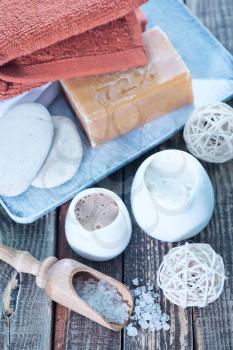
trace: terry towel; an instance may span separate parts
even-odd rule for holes
[[[1,0],[0,7],[0,99],[8,98],[52,80],[124,70],[145,64],[147,60],[143,47],[140,22],[138,12],[131,12],[146,0],[58,0],[54,1],[40,0]]]

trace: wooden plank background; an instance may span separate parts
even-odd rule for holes
[[[0,262],[0,312],[1,316],[0,323],[0,350],[46,350],[51,348],[53,316],[52,303],[43,291],[35,286],[35,277],[25,274],[21,274],[17,276],[19,288],[14,288],[15,284],[15,271],[7,264]],[[23,249],[27,250],[40,260],[50,255],[54,255],[56,224],[55,226],[56,214],[53,213],[45,217],[30,225],[23,225],[15,223],[0,209],[0,242],[18,249]]]
[[[213,217],[206,230],[197,236],[195,240],[211,244],[217,252],[221,254],[225,263],[227,274],[227,278],[224,291],[220,298],[214,303],[203,309],[194,308],[193,312],[194,332],[194,343],[196,348],[206,350],[218,350],[233,349],[233,257],[233,179],[233,160],[228,163],[221,165],[204,164],[213,182],[216,198],[216,204]],[[233,4],[232,0],[187,0],[186,3],[190,8],[222,43],[233,55]]]
[[[233,161],[223,165],[216,165],[204,164],[214,184],[216,196],[216,205],[213,218],[207,229],[193,239],[197,242],[209,242],[223,257],[227,272],[227,278],[224,291],[219,300],[203,309],[191,308],[185,311],[171,304],[160,295],[161,308],[171,316],[171,329],[167,332],[141,332],[137,338],[129,338],[124,332],[118,333],[107,330],[80,316],[58,305],[53,305],[42,290],[37,288],[33,277],[22,274],[18,275],[7,265],[0,261],[0,310],[1,314],[0,325],[0,349],[21,350],[92,350],[96,349],[103,350],[148,350],[152,349],[169,350],[233,350],[233,344],[233,252]],[[67,204],[58,211],[50,214],[30,225],[21,225],[13,223],[0,209],[0,242],[16,248],[27,249],[40,260],[46,256],[55,254],[60,257],[70,257],[78,259],[130,285],[132,278],[137,276],[143,279],[143,283],[150,282],[155,283],[157,268],[164,255],[172,245],[154,240],[149,237],[133,222],[133,236],[125,254],[109,262],[101,263],[91,263],[76,256],[67,245],[64,235],[64,221]],[[233,54],[233,5],[232,0],[186,0],[186,4]],[[147,154],[106,179],[97,185],[116,191],[130,208],[129,194],[133,176],[140,163],[150,154]],[[185,149],[181,132],[160,147],[153,149],[152,153],[161,149],[172,148]]]

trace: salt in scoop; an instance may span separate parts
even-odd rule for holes
[[[106,327],[115,331],[119,331],[123,328],[125,324],[121,324],[111,323],[106,320],[97,312],[91,307],[79,296],[74,287],[73,282],[74,277],[81,275],[88,278],[92,277],[98,281],[102,280],[106,282],[110,285],[116,288],[123,300],[128,306],[128,313],[130,318],[133,307],[133,302],[131,294],[128,288],[120,282],[104,274],[74,260],[70,259],[65,259],[59,260],[55,257],[51,256],[40,262],[32,256],[29,252],[18,250],[2,245],[0,245],[0,259],[14,267],[19,272],[32,274],[32,275],[36,276],[36,283],[39,288],[45,289],[50,298],[54,301]]]

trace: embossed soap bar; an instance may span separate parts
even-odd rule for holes
[[[166,35],[160,28],[156,27],[148,31],[143,34],[145,48],[149,61],[147,65],[143,67],[132,69],[126,72],[81,78],[75,78],[62,81],[62,85],[68,98],[83,126],[89,138],[91,145],[95,146],[125,133],[155,118],[170,112],[187,104],[192,103],[193,99],[191,75],[178,53],[174,48]]]

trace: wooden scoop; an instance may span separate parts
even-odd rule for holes
[[[129,289],[122,283],[108,276],[74,260],[70,259],[65,259],[59,260],[55,257],[49,257],[40,262],[32,256],[29,252],[25,251],[16,250],[0,244],[0,260],[2,260],[14,267],[19,272],[32,274],[32,275],[36,276],[36,283],[39,288],[45,289],[50,298],[54,301],[90,319],[100,324],[105,327],[119,332],[124,326],[126,324],[115,324],[107,321],[98,313],[79,297],[73,286],[73,277],[78,274],[94,278],[97,280],[104,280],[116,288],[123,299],[127,304],[129,308],[129,318],[133,308],[133,301]]]

